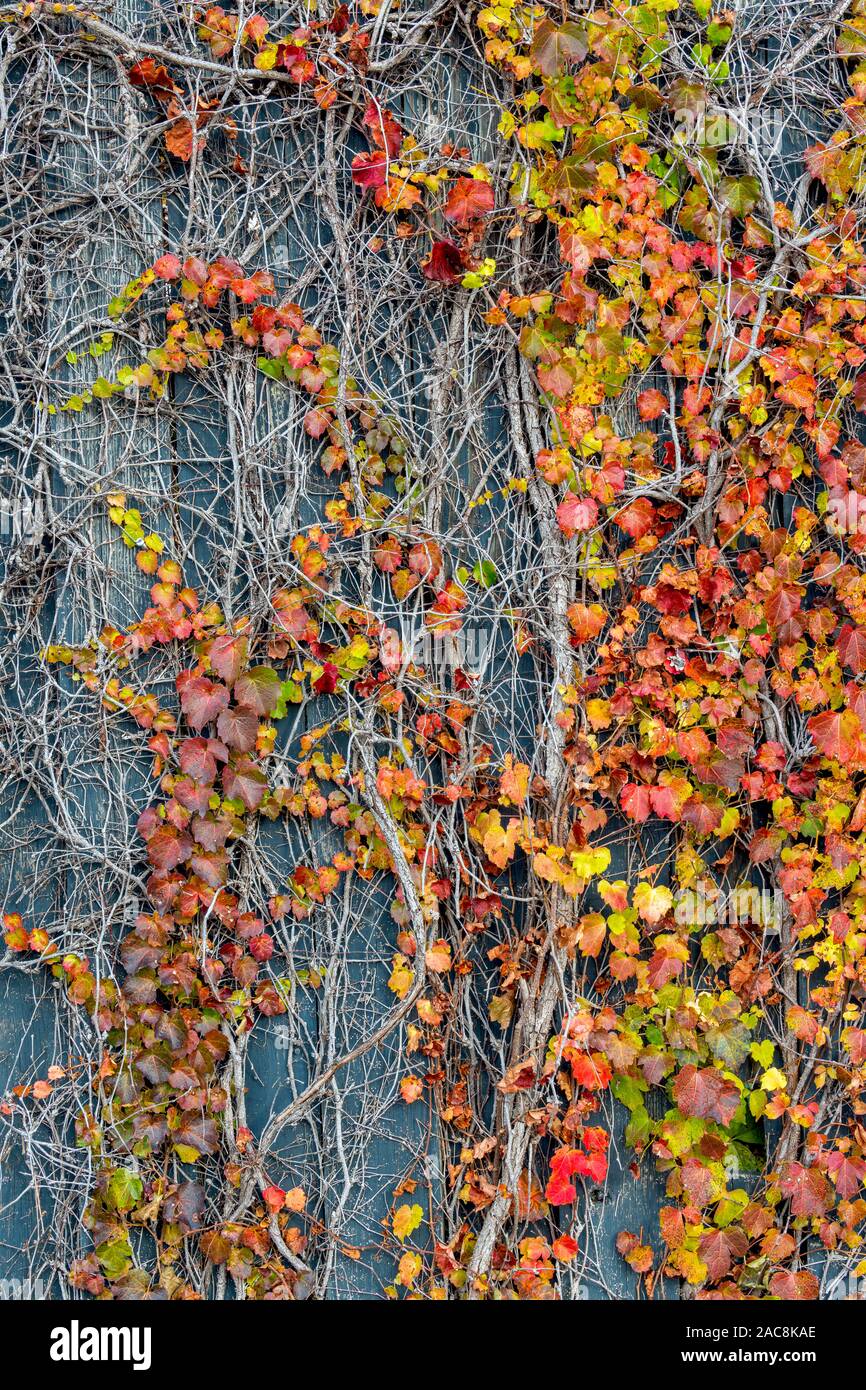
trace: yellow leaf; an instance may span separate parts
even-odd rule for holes
[[[399,1261],[398,1272],[395,1282],[409,1288],[420,1273],[422,1266],[422,1261],[420,1256],[412,1252],[406,1252]]]
[[[786,1088],[787,1081],[785,1074],[778,1067],[771,1067],[762,1074],[761,1081],[761,1088],[766,1091],[774,1091]]]
[[[421,1224],[424,1212],[421,1206],[417,1204],[403,1204],[394,1212],[392,1220],[392,1228],[396,1237],[403,1242]]]
[[[650,924],[655,924],[670,910],[673,904],[673,898],[671,892],[664,886],[651,886],[644,881],[636,887],[633,898],[633,903],[642,919]]]
[[[388,986],[401,1000],[405,997],[413,982],[414,977],[407,958],[400,954],[395,954],[392,961],[392,973],[388,981]]]

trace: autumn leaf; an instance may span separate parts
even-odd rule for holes
[[[364,189],[380,189],[386,184],[388,157],[386,153],[377,150],[369,153],[360,153],[354,156],[351,163],[352,179],[355,184]]]
[[[494,192],[492,186],[483,180],[466,177],[461,177],[456,180],[450,191],[444,207],[444,218],[460,227],[467,227],[475,220],[493,211],[495,204]]]
[[[866,671],[866,627],[846,624],[842,627],[836,642],[836,648],[843,663],[857,674]]]
[[[827,1179],[816,1166],[805,1167],[798,1162],[788,1162],[783,1166],[780,1177],[780,1185],[783,1195],[789,1199],[793,1216],[821,1216],[829,1204],[831,1193]]]
[[[777,1298],[787,1301],[813,1301],[819,1298],[820,1284],[814,1273],[806,1270],[791,1271],[781,1270],[774,1273],[770,1278],[770,1291]]]
[[[570,538],[579,533],[591,530],[598,518],[598,503],[592,498],[579,496],[569,491],[557,507],[556,514],[558,525],[565,535]]]
[[[417,1204],[404,1204],[397,1208],[392,1217],[392,1228],[396,1237],[403,1243],[420,1225],[424,1215],[423,1208]]]
[[[588,51],[587,33],[578,25],[572,22],[566,22],[558,25],[549,19],[545,19],[536,27],[530,47],[530,58],[535,67],[544,76],[556,76],[566,71],[569,66],[574,66],[582,62]]]
[[[740,1092],[736,1085],[722,1076],[721,1072],[714,1068],[699,1068],[690,1064],[684,1066],[675,1079],[673,1087],[674,1100],[683,1115],[713,1120],[726,1128],[731,1122],[740,1102]]]
[[[434,242],[429,255],[422,264],[423,275],[429,280],[444,284],[455,284],[460,282],[465,271],[464,255],[454,243],[446,240],[439,240]]]
[[[698,1245],[698,1254],[707,1268],[709,1278],[715,1281],[724,1277],[730,1270],[733,1264],[745,1254],[748,1246],[747,1238],[743,1232],[730,1227],[726,1229],[711,1232],[701,1238]]]
[[[400,1088],[401,1096],[406,1104],[411,1104],[420,1099],[423,1093],[423,1082],[418,1076],[410,1075],[403,1078],[400,1083]]]
[[[668,408],[668,401],[661,391],[654,389],[648,389],[639,394],[636,401],[638,412],[642,420],[649,421],[656,419]]]
[[[841,762],[847,762],[862,755],[863,747],[863,727],[858,717],[849,709],[838,711],[826,711],[811,717],[807,722],[807,728],[817,749],[826,757]]]
[[[527,796],[531,769],[527,765],[521,762],[514,762],[511,753],[505,755],[504,764],[504,770],[500,779],[499,789],[501,798],[520,807],[524,805]]]

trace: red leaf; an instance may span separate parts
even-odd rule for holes
[[[709,1278],[715,1281],[723,1278],[729,1271],[734,1261],[740,1259],[746,1251],[748,1244],[746,1236],[740,1231],[731,1228],[724,1230],[716,1230],[704,1236],[699,1242],[698,1251],[700,1258],[707,1267]]]
[[[837,1151],[830,1154],[827,1160],[827,1169],[833,1180],[837,1191],[842,1199],[849,1199],[857,1195],[866,1177],[866,1162],[861,1158],[854,1158]]]
[[[258,729],[258,717],[251,711],[244,708],[225,709],[219,716],[217,725],[219,736],[228,746],[241,752],[249,752],[255,745]]]
[[[178,762],[183,773],[198,783],[211,784],[216,777],[216,759],[210,747],[210,741],[203,738],[190,738],[182,741],[178,748]]]
[[[159,101],[167,102],[172,95],[179,94],[182,90],[170,75],[163,64],[159,64],[151,57],[147,57],[132,65],[128,72],[131,85],[147,87]]]
[[[632,820],[642,824],[648,819],[651,812],[651,793],[648,787],[633,783],[627,783],[620,792],[620,803],[625,813]]]
[[[445,240],[435,241],[428,257],[424,262],[422,268],[424,276],[431,281],[447,284],[453,284],[459,282],[464,272],[464,255],[454,243]]]
[[[856,673],[861,673],[866,670],[866,627],[855,627],[851,624],[845,624],[841,630],[836,642],[836,649],[843,663]]]
[[[313,682],[313,687],[317,694],[330,694],[334,692],[339,678],[339,670],[331,661],[324,664],[323,674],[317,680]]]
[[[168,151],[176,157],[187,163],[191,158],[193,146],[194,129],[191,120],[187,117],[181,117],[170,125],[165,133],[165,144]]]
[[[659,417],[668,406],[669,402],[662,392],[656,389],[649,389],[639,394],[636,402],[640,418],[645,421],[650,421]]]
[[[249,812],[257,809],[264,797],[267,787],[267,777],[249,758],[241,757],[225,767],[222,773],[222,785],[227,795],[233,799],[239,799]]]
[[[403,138],[403,133],[399,124],[391,112],[381,108],[375,100],[370,100],[361,121],[369,133],[370,142],[378,149],[385,152],[393,160],[399,153]]]
[[[820,1286],[817,1277],[809,1271],[801,1270],[797,1271],[779,1271],[773,1274],[770,1280],[770,1291],[775,1297],[788,1301],[813,1301],[818,1299]]]
[[[229,702],[229,693],[227,687],[202,676],[195,676],[187,671],[178,675],[176,683],[183,712],[188,722],[194,729],[199,730],[225,710]]]
[[[807,722],[807,727],[816,747],[824,756],[840,762],[847,762],[857,757],[862,751],[862,727],[858,718],[850,709],[841,711],[826,711],[811,717]]]
[[[639,540],[646,534],[652,530],[655,522],[655,511],[651,502],[648,498],[637,498],[613,517],[616,524],[635,540]]]
[[[723,1077],[720,1071],[712,1067],[700,1069],[690,1064],[683,1068],[674,1081],[673,1090],[674,1100],[683,1115],[713,1120],[723,1126],[729,1126],[740,1102],[740,1092],[734,1084]]]
[[[383,187],[386,181],[387,157],[385,153],[380,151],[356,154],[352,161],[352,178],[354,183],[365,189],[375,189]]]
[[[474,220],[493,211],[495,204],[494,190],[489,183],[468,177],[462,177],[457,179],[450,191],[444,210],[445,218],[460,227],[466,227]]]
[[[824,1175],[815,1166],[807,1168],[795,1161],[784,1164],[780,1179],[780,1186],[784,1196],[790,1200],[793,1216],[821,1216],[827,1208],[831,1195],[829,1185]]]
[[[168,281],[176,279],[180,273],[181,269],[181,261],[176,255],[168,254],[157,259],[152,268],[157,277]]]
[[[189,857],[193,849],[193,841],[186,832],[179,832],[173,826],[165,825],[149,836],[147,843],[147,851],[149,862],[162,873],[170,872]]]
[[[569,491],[557,508],[556,516],[560,528],[569,539],[578,533],[588,531],[595,525],[598,515],[598,503],[590,497],[581,497]]]

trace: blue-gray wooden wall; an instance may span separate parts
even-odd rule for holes
[[[28,414],[30,437],[5,440],[41,509],[32,543],[42,548],[47,580],[35,599],[31,589],[6,591],[3,619],[22,677],[16,698],[41,730],[42,742],[25,766],[5,766],[0,900],[5,911],[19,910],[74,950],[77,931],[96,920],[104,930],[103,968],[112,968],[113,945],[141,903],[140,887],[116,874],[114,853],[147,798],[147,757],[140,754],[140,736],[95,708],[91,697],[38,659],[45,641],[81,641],[105,620],[130,621],[140,607],[146,585],[106,519],[101,493],[123,487],[157,532],[192,548],[197,570],[188,576],[205,591],[222,565],[225,529],[243,524],[227,503],[233,470],[255,471],[266,458],[256,512],[247,515],[244,546],[272,561],[274,535],[265,554],[260,529],[289,501],[285,535],[316,521],[327,489],[310,464],[297,401],[235,366],[232,388],[256,403],[238,412],[246,436],[232,443],[221,402],[202,379],[177,382],[178,413],[119,407],[119,423],[99,404],[78,415]],[[40,303],[39,335],[54,348],[80,346],[108,326],[104,310],[110,294],[183,237],[188,211],[181,182],[164,197],[164,170],[145,157],[115,204],[90,203],[89,245],[69,244],[62,229],[114,162],[129,158],[129,145],[104,131],[87,142],[66,141],[61,158],[42,171],[42,189],[59,210],[46,212],[44,256],[33,249],[34,296]],[[425,1144],[426,1112],[394,1103],[402,1038],[397,1034],[340,1081],[346,1105],[339,1141],[367,1153],[365,1190],[348,1190],[330,1122],[320,1127],[321,1109],[285,1135],[283,1177],[311,1189],[312,1203],[347,1244],[364,1248],[360,1262],[337,1258],[327,1292],[333,1297],[376,1298],[393,1276],[394,1258],[375,1253],[396,1186]],[[393,937],[388,886],[373,882],[353,897],[346,922],[334,911],[290,932],[295,962],[323,966],[334,951],[348,963],[342,985],[347,1017],[322,1020],[317,990],[299,987],[295,1006],[307,1032],[306,1047],[287,1051],[284,1020],[259,1022],[251,1049],[248,1120],[255,1132],[304,1084],[327,1022],[330,1049],[351,1045],[394,1002],[386,987]],[[48,1187],[32,1185],[19,1143],[4,1142],[0,1155],[0,1279],[36,1279],[35,1296],[67,1297],[62,1270],[51,1265],[51,1225],[74,1231],[87,1186],[87,1167],[67,1133],[52,1137],[68,1147],[59,1165],[35,1164],[53,1175]],[[592,1299],[635,1296],[636,1279],[613,1250],[616,1233],[625,1228],[654,1239],[664,1183],[645,1160],[636,1181],[622,1137],[623,1112],[608,1101],[604,1121],[615,1132],[610,1176],[586,1225],[584,1279],[565,1293]],[[0,1008],[0,1089],[75,1060],[62,1052],[61,997],[39,972],[7,971]],[[301,280],[310,258],[325,251],[331,237],[309,195],[297,221],[289,218],[260,254],[283,290]],[[463,55],[456,79],[418,96],[403,113],[423,126],[431,107],[447,130],[450,102],[463,110],[473,89],[473,62]],[[122,100],[107,57],[69,60],[65,74],[97,108]],[[260,840],[273,864],[291,867],[301,846],[281,825],[265,826]],[[431,344],[417,337],[412,361],[382,364],[382,384],[398,368],[417,377],[420,415]],[[501,445],[502,384],[491,362],[485,430],[492,450]],[[64,841],[58,796],[69,795],[83,840],[95,846],[90,863]],[[83,377],[52,358],[41,363],[55,397]],[[81,605],[81,577],[93,573],[93,590],[108,590],[115,602],[111,614]],[[120,0],[112,12],[115,23],[133,28],[148,0]],[[442,1181],[442,1157],[431,1147],[422,1178],[431,1198]],[[378,1095],[381,1104],[355,1125],[362,1081]],[[491,152],[490,130],[474,131],[478,158]],[[624,853],[611,865],[611,877],[627,876],[634,867]],[[15,565],[13,535],[4,538],[4,565]],[[279,216],[279,186],[261,220]],[[211,246],[195,247],[205,253],[225,249],[215,226]],[[61,770],[54,790],[43,775],[50,764]],[[143,126],[155,116],[145,99],[138,104]],[[315,323],[316,297],[298,294]],[[453,67],[454,54],[445,46],[435,62]],[[101,770],[107,753],[113,767],[107,783]],[[636,851],[654,858],[657,844]],[[295,157],[287,134],[284,159]],[[355,1021],[352,998],[364,1001]],[[50,1139],[36,1128],[31,1143]]]

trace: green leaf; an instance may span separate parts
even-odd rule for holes
[[[485,559],[477,562],[473,569],[472,575],[476,582],[485,589],[489,589],[497,582],[498,574],[495,565],[490,561]]]
[[[718,193],[721,200],[735,216],[741,217],[749,213],[755,206],[760,196],[760,186],[756,176],[745,175],[738,178],[728,176],[720,180],[718,187]]]
[[[136,1205],[142,1195],[143,1187],[142,1181],[136,1173],[125,1169],[117,1169],[112,1174],[107,1186],[106,1199],[109,1206],[114,1210],[121,1212],[129,1211]]]
[[[105,1277],[110,1280],[117,1279],[128,1273],[132,1265],[132,1251],[128,1238],[124,1236],[120,1238],[105,1242],[97,1247],[95,1252]]]

